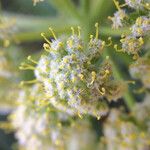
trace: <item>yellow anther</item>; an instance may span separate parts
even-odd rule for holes
[[[78,49],[81,50],[84,48],[80,45],[78,45]]]
[[[31,56],[28,56],[27,59],[36,64],[38,64],[38,62],[32,59]]]
[[[140,57],[139,56],[137,52],[136,54],[133,55],[133,59],[136,60]]]
[[[144,43],[144,41],[142,37],[139,38],[140,45],[143,45]]]
[[[114,48],[117,52],[123,52],[123,49],[118,49],[118,45],[116,44],[115,43]]]
[[[50,52],[50,45],[46,43],[44,43],[43,46],[44,50],[48,52]]]
[[[99,31],[99,27],[98,23],[95,24],[96,30],[96,39],[98,39]]]
[[[10,45],[10,41],[8,40],[4,40],[4,47],[8,47]]]
[[[51,43],[46,37],[44,33],[41,33],[41,36],[44,38],[47,43],[51,44]]]
[[[59,47],[62,47],[63,45],[63,43],[61,42],[59,42]]]
[[[108,19],[112,21],[112,17],[110,16],[108,16]]]
[[[82,74],[77,75],[79,76],[82,81],[84,79],[84,75]]]
[[[105,45],[105,41],[102,41],[102,47],[106,46]]]
[[[70,61],[66,58],[63,59],[64,63],[68,63]]]
[[[105,73],[108,74],[111,72],[109,70],[105,70]]]
[[[108,38],[109,43],[105,46],[109,46],[112,45],[112,39],[113,38],[109,37]]]
[[[78,115],[81,120],[83,117],[80,113],[79,111],[78,114]]]
[[[49,29],[53,36],[55,40],[57,39],[55,34],[52,28],[50,26]]]
[[[72,49],[73,43],[73,42],[74,41],[70,40],[66,42],[68,43],[68,44]]]
[[[96,72],[94,71],[93,70],[91,74],[92,76],[92,80],[90,84],[93,84],[94,80],[95,82],[96,76]]]
[[[90,35],[90,39],[93,39],[93,35]]]
[[[121,38],[125,38],[125,34],[121,34]]]
[[[92,44],[93,36],[94,35],[90,35],[90,46]]]
[[[107,78],[105,77],[111,72],[109,70],[105,70],[105,74],[101,77],[103,78]]]
[[[99,91],[101,95],[105,95],[105,91],[106,93],[105,88],[102,87],[100,92],[100,89]]]
[[[72,33],[73,36],[75,33],[74,29],[75,28],[71,27]]]
[[[101,116],[97,115],[97,120],[100,120]]]
[[[62,127],[62,125],[60,121],[57,125],[59,126],[57,127]]]
[[[82,27],[78,26],[78,37],[82,36],[81,35],[81,28]]]
[[[60,84],[60,88],[63,89],[64,87],[64,83],[62,81]]]
[[[76,80],[76,79],[74,76],[71,80],[74,84]]]

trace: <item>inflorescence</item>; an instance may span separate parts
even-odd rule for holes
[[[77,35],[72,27],[72,34],[67,40],[58,38],[57,40],[56,36],[51,28],[49,28],[54,38],[50,41],[42,32],[41,36],[45,39],[46,43],[42,44],[47,54],[43,54],[38,62],[33,61],[29,55],[28,59],[35,63],[36,63],[36,67],[31,66],[27,64],[23,64],[20,69],[33,69],[36,77],[36,81],[42,82],[46,94],[49,99],[49,102],[57,108],[63,110],[67,112],[77,114],[80,116],[83,114],[90,114],[99,118],[107,113],[107,108],[106,104],[105,99],[109,100],[116,100],[120,98],[125,90],[125,85],[122,81],[118,81],[113,78],[113,75],[111,63],[108,56],[101,64],[97,64],[98,60],[97,58],[101,56],[105,46],[110,44],[106,44],[106,42],[98,38],[98,25],[96,22],[96,36],[91,35],[89,43],[85,44],[81,37],[80,31],[80,27],[78,27],[78,33]],[[110,37],[108,40],[112,43]]]

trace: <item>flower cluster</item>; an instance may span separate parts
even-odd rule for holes
[[[35,75],[37,80],[43,83],[46,94],[49,99],[50,97],[50,102],[56,107],[63,110],[80,114],[90,114],[99,118],[99,117],[107,113],[107,108],[104,99],[105,98],[109,100],[116,100],[121,97],[123,92],[125,91],[125,87],[124,83],[116,81],[113,77],[112,69],[111,64],[108,57],[100,64],[98,64],[98,57],[100,57],[106,43],[98,38],[98,28],[96,23],[96,37],[91,36],[88,44],[85,44],[80,35],[80,29],[78,35],[74,33],[74,28],[73,31],[73,35],[66,40],[57,39],[52,30],[51,30],[54,36],[54,40],[50,41],[42,34],[47,43],[44,43],[43,47],[48,53],[48,55],[43,55],[40,59],[35,70]]]
[[[150,30],[150,20],[149,15],[147,11],[148,7],[147,9],[145,8],[146,10],[144,10],[145,14],[145,16],[138,16],[135,21],[135,24],[131,25],[131,34],[125,35],[123,33],[120,41],[121,43],[121,49],[118,49],[117,45],[115,43],[114,48],[118,51],[125,52],[129,54],[129,55],[132,54],[134,59],[136,59],[139,57],[139,53],[142,49],[144,45],[144,38],[149,34]],[[115,14],[120,14],[117,12],[124,12],[126,11],[121,8],[123,7],[127,5],[128,5],[131,7],[136,7],[136,9],[137,9],[142,6],[142,7],[146,6],[149,7],[149,4],[145,2],[147,1],[135,0],[126,0],[126,4],[124,4],[120,5],[118,1],[114,0],[114,2],[118,10]],[[124,19],[125,15],[115,15],[114,17],[109,17],[113,22],[112,28],[116,27],[114,28],[122,27],[128,24],[129,21]],[[126,14],[126,18],[127,17],[128,17],[133,14],[131,13],[133,12]],[[115,21],[118,20],[120,21]],[[115,18],[117,19],[114,19]],[[132,21],[133,23],[133,20]]]
[[[120,9],[116,12],[115,12],[113,17],[107,17],[113,22],[112,27],[113,29],[117,29],[121,27],[123,27],[123,22],[124,20],[127,16],[125,10],[121,9]]]
[[[145,127],[143,123],[141,127],[136,121],[136,123],[130,119],[127,118],[127,115],[126,117],[118,111],[114,110],[112,110],[104,126],[104,136],[101,141],[100,145],[100,149],[101,148],[105,150],[144,150],[149,149],[150,143],[150,134],[149,125]],[[144,108],[141,108],[141,104],[139,108],[137,111],[139,111],[139,109],[143,111]],[[150,117],[146,118],[149,119],[149,118]],[[150,109],[149,110],[150,112]]]
[[[149,34],[150,32],[150,18],[146,16],[140,16],[142,17],[138,17],[136,20],[135,24],[131,27],[132,35],[135,37],[141,37]]]
[[[140,9],[141,10],[146,9],[150,9],[149,0],[125,0],[126,4],[130,7],[138,10]]]
[[[44,93],[42,93],[41,88],[42,88],[40,84],[35,84],[35,85],[27,89],[21,90],[18,97],[18,104],[19,104],[16,110],[11,114],[10,118],[13,127],[16,131],[15,135],[18,140],[18,144],[19,149],[32,150],[40,150],[38,149],[49,150],[51,149],[56,150],[73,150],[74,146],[78,149],[85,149],[90,150],[91,146],[93,148],[95,141],[95,136],[91,129],[89,124],[88,121],[77,121],[76,124],[70,124],[69,117],[68,115],[62,112],[56,110],[49,107],[47,113],[43,111],[46,108],[44,104],[40,108],[41,109],[36,110],[37,106],[39,108],[39,101],[43,100],[42,98],[44,97]],[[80,134],[81,130],[83,134],[81,136]],[[42,103],[45,103],[45,99],[44,102]]]
[[[146,88],[150,88],[150,58],[148,57],[142,57],[140,58],[135,62],[132,64],[131,63],[129,70],[130,68],[130,73],[133,78],[137,79],[141,79],[143,83]]]

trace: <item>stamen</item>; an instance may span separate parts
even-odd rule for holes
[[[75,31],[73,27],[71,27],[72,33],[73,36],[75,33]]]
[[[90,35],[90,46],[92,44],[93,36],[94,35]]]
[[[37,83],[39,81],[35,79],[36,80],[25,81],[21,81],[20,85],[30,84]]]
[[[124,81],[128,84],[135,84],[135,81]]]
[[[84,118],[83,117],[80,113],[79,111],[78,113],[77,113],[80,119]]]
[[[99,91],[101,95],[105,95],[105,91],[106,92],[104,87],[102,87],[101,92],[99,89]]]
[[[31,65],[25,63],[21,63],[21,66],[18,68],[21,70],[35,70],[35,67]]]
[[[141,46],[142,45],[144,44],[143,38],[141,37],[137,40],[139,40]]]
[[[51,44],[51,43],[46,37],[44,33],[41,33],[41,36],[44,38],[47,43]]]
[[[100,120],[101,116],[97,115],[97,120]]]
[[[95,24],[96,30],[96,39],[98,39],[99,31],[99,27],[98,23]]]
[[[27,59],[36,64],[38,64],[38,62],[32,59],[31,56],[27,56],[29,57]]]
[[[93,84],[94,80],[95,82],[96,76],[96,72],[94,71],[93,70],[91,74],[92,76],[92,80],[90,84],[90,85]]]
[[[149,11],[150,9],[150,4],[148,3],[144,4],[142,4],[144,8],[148,9]]]
[[[136,60],[140,57],[139,56],[137,52],[136,54],[133,55],[133,59]]]
[[[81,35],[81,28],[82,27],[78,26],[78,37],[82,36]]]
[[[103,78],[107,78],[105,77],[111,72],[109,70],[105,70],[105,74],[101,77]]]
[[[79,76],[82,81],[83,81],[84,77],[84,75],[82,74],[77,75]]]
[[[119,2],[115,0],[113,0],[114,3],[117,9],[120,10]]]
[[[52,28],[50,26],[49,29],[51,32],[55,40],[57,39],[55,34]]]
[[[44,50],[48,52],[50,52],[50,45],[46,43],[44,43],[43,46]]]
[[[121,5],[120,6],[120,7],[124,7],[128,5],[126,3]]]
[[[123,52],[123,49],[118,49],[118,45],[116,44],[115,43],[114,48],[117,52]]]
[[[109,43],[105,46],[111,46],[112,44],[112,39],[113,38],[109,37],[108,38]]]
[[[33,67],[28,67],[20,66],[19,69],[22,70],[35,70],[35,68]]]
[[[110,16],[108,16],[108,19],[112,21],[112,17]]]

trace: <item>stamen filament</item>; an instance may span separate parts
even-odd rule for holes
[[[74,29],[75,28],[71,27],[72,33],[73,36],[75,33]]]
[[[38,64],[38,62],[32,59],[31,56],[27,56],[29,57],[27,59],[36,64]]]
[[[35,80],[25,81],[21,81],[20,85],[29,84],[37,83],[38,82],[35,78]]]
[[[81,35],[81,28],[82,27],[78,26],[78,37],[82,36]]]
[[[44,38],[47,43],[51,44],[51,43],[46,37],[44,33],[41,33],[41,36]]]
[[[99,27],[98,23],[95,24],[96,30],[96,39],[98,39],[99,32],[99,28],[97,27]]]
[[[51,32],[55,40],[57,39],[57,38],[52,28],[50,26],[49,29]]]
[[[117,9],[120,10],[119,2],[115,0],[113,0],[114,3]]]

